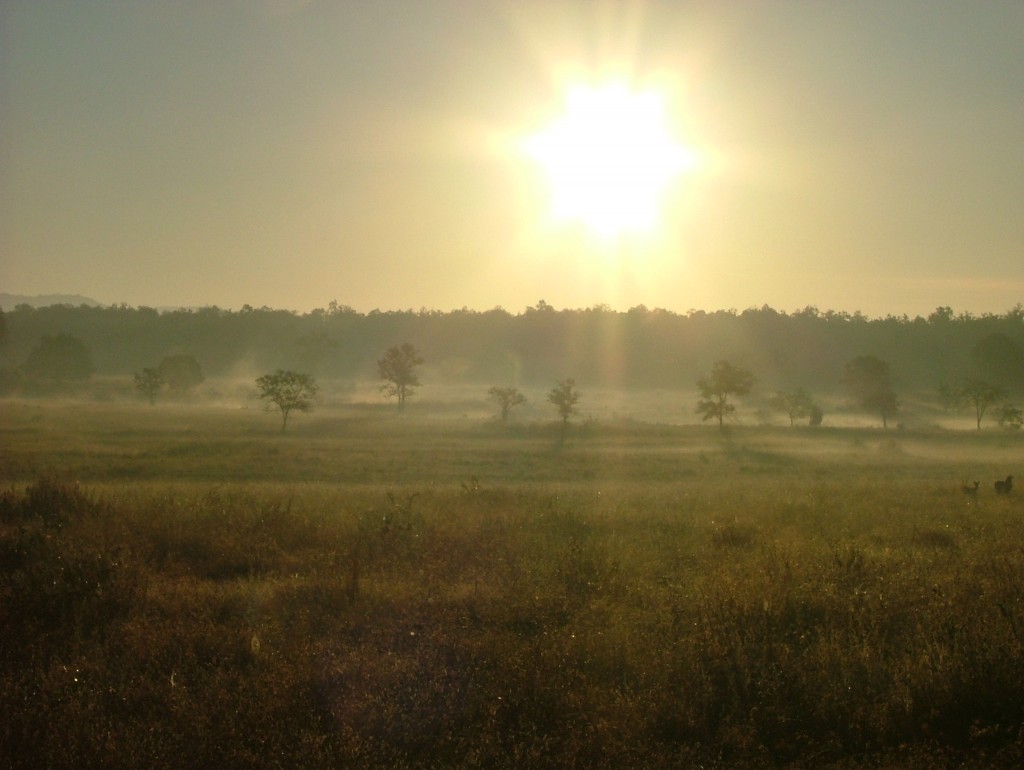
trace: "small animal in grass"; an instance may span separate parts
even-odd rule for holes
[[[963,484],[962,489],[963,493],[969,497],[976,498],[977,496],[980,483],[979,481],[975,480],[972,485],[968,484]]]
[[[1012,491],[1013,481],[1013,476],[1011,475],[1004,480],[997,480],[994,485],[995,490],[997,494],[1006,495]]]

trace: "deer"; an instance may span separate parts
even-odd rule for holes
[[[963,484],[962,489],[964,494],[970,497],[976,498],[977,496],[980,483],[979,481],[975,480],[972,486],[968,484]]]
[[[1006,495],[1011,493],[1013,476],[1009,475],[1005,480],[997,480],[994,485],[995,490],[997,494]]]

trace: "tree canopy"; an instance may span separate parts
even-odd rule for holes
[[[568,378],[558,382],[557,386],[549,391],[547,399],[555,408],[562,421],[563,434],[570,417],[576,413],[576,405],[579,401],[581,396],[576,387],[574,378]]]
[[[292,411],[308,412],[312,410],[320,389],[311,375],[292,371],[278,370],[274,373],[261,376],[255,381],[259,391],[258,397],[266,400],[268,410],[278,407],[282,417],[282,432],[286,429],[289,416]]]
[[[190,390],[203,382],[204,378],[200,364],[194,356],[189,354],[168,355],[163,358],[156,370],[159,375],[171,390],[181,393]]]
[[[165,383],[157,368],[148,367],[134,374],[134,381],[136,389],[147,398],[152,406],[155,402],[156,396]]]
[[[980,431],[982,420],[988,409],[1003,400],[1007,395],[1004,389],[991,383],[978,379],[969,377],[954,386],[944,389],[943,398],[951,407],[959,409],[972,409],[976,422],[976,428]]]
[[[504,387],[498,386],[494,386],[489,389],[488,394],[498,402],[502,421],[507,421],[512,409],[517,406],[527,403],[526,397],[515,387],[508,386]]]
[[[389,397],[396,397],[398,401],[399,411],[404,411],[406,399],[421,385],[415,369],[425,362],[412,344],[406,342],[401,345],[389,348],[377,363],[380,377],[386,381],[381,390]]]
[[[752,372],[735,366],[724,360],[714,362],[710,376],[697,379],[697,385],[702,398],[698,401],[697,410],[704,420],[717,419],[720,428],[724,427],[724,419],[735,411],[735,406],[728,401],[729,395],[744,395],[750,392],[755,381]]]
[[[1024,390],[1024,349],[1004,333],[992,333],[984,336],[971,348],[971,358],[976,379],[985,381],[1010,392],[1018,393]]]
[[[820,425],[820,409],[815,404],[811,396],[802,388],[788,391],[779,391],[770,401],[772,408],[787,415],[792,427],[797,419],[814,418]]]
[[[7,345],[0,347],[0,367],[18,371],[42,336],[65,332],[83,340],[98,376],[127,376],[182,352],[196,357],[206,378],[232,376],[241,371],[270,372],[280,369],[308,372],[320,379],[372,380],[378,376],[377,360],[394,341],[413,340],[443,381],[486,386],[514,381],[521,389],[543,389],[569,371],[581,385],[596,388],[678,389],[687,387],[723,358],[749,367],[768,394],[798,385],[821,397],[838,395],[845,363],[866,350],[889,362],[902,392],[933,392],[938,385],[969,375],[996,384],[1016,398],[1022,390],[1013,384],[1024,343],[1024,306],[999,314],[974,315],[945,308],[930,315],[869,318],[865,315],[810,307],[785,313],[766,306],[737,310],[695,310],[680,312],[640,306],[621,311],[602,306],[563,310],[544,303],[517,310],[374,310],[360,313],[340,303],[302,313],[266,307],[160,310],[148,307],[55,305],[6,309]]]

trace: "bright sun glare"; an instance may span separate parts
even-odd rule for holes
[[[664,192],[676,176],[693,165],[693,154],[676,142],[669,131],[662,97],[655,91],[634,91],[619,82],[598,87],[575,87],[568,92],[565,113],[542,132],[526,139],[524,145],[525,153],[545,170],[550,186],[552,214],[558,221],[582,223],[589,232],[604,238],[630,233],[649,233],[658,224]]]

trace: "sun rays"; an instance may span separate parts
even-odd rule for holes
[[[551,217],[558,222],[579,223],[591,234],[603,239],[626,235],[650,233],[659,225],[667,189],[678,176],[695,165],[695,155],[673,136],[667,120],[663,95],[653,90],[634,90],[621,81],[614,81],[596,86],[575,86],[567,90],[564,112],[544,129],[522,140],[522,148],[526,156],[543,168],[547,182]]]

